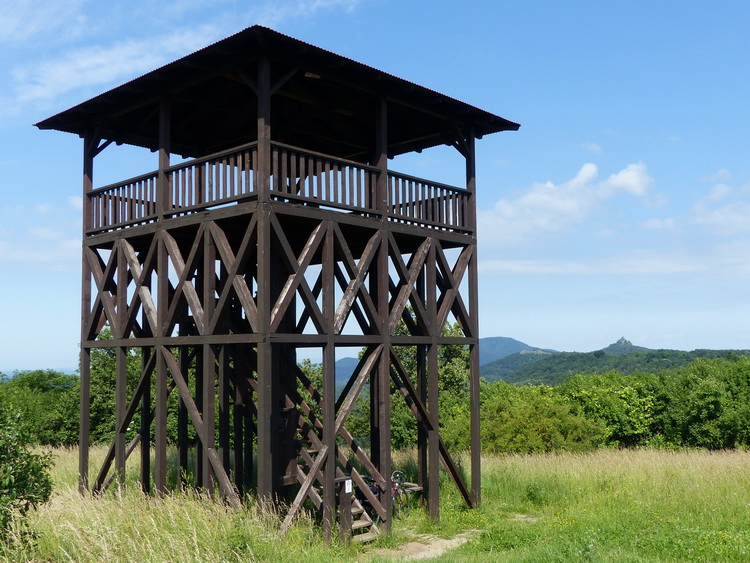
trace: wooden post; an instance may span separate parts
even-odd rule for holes
[[[166,477],[167,473],[166,442],[167,410],[167,388],[168,382],[167,365],[163,354],[171,353],[167,348],[159,347],[158,355],[156,359],[155,408],[154,455],[154,488],[156,492],[162,494],[167,492],[167,486]],[[157,333],[159,337],[165,337],[168,329],[169,287],[167,251],[163,241],[159,241],[157,256]]]
[[[352,509],[351,511],[353,486],[351,479],[347,478],[340,483],[339,498],[340,528],[340,541],[343,545],[347,545],[351,542],[352,532]]]
[[[388,156],[387,133],[387,101],[384,96],[380,96],[376,108],[375,117],[376,121],[375,126],[375,142],[374,165],[379,169],[377,179],[375,191],[376,202],[373,207],[382,213],[385,220],[388,209]]]
[[[334,249],[333,230],[329,223],[325,236],[322,261],[323,313],[326,325],[327,342],[323,350],[323,443],[327,450],[327,457],[324,463],[323,475],[324,481],[324,508],[323,512],[324,530],[324,536],[326,543],[330,543],[332,539],[332,529],[335,516],[336,493],[335,488],[336,455],[335,451],[336,445],[335,418],[336,420],[335,399],[335,350],[333,330],[335,309],[336,305],[334,290]]]
[[[429,347],[427,362],[428,391],[427,402],[428,412],[430,419],[430,428],[428,435],[427,464],[428,468],[427,493],[427,501],[430,518],[434,521],[439,521],[439,418],[438,414],[439,372],[439,350],[438,343],[442,328],[437,326],[436,263],[436,256],[435,245],[431,244],[429,248],[426,264],[427,302],[428,325],[431,333],[431,343]]]
[[[144,382],[143,392],[141,400],[141,487],[144,493],[151,493],[151,420],[151,383],[152,379],[151,374],[147,367],[151,355],[152,349],[148,347],[141,347],[141,369],[143,374]]]
[[[83,208],[82,235],[83,239],[82,250],[82,284],[81,317],[80,402],[79,435],[79,489],[81,493],[88,492],[89,488],[88,470],[89,466],[90,414],[90,367],[91,363],[90,348],[85,344],[89,337],[86,330],[91,313],[91,270],[86,257],[87,247],[86,232],[91,226],[92,215],[89,195],[93,188],[93,173],[94,149],[97,138],[88,130],[84,138],[83,163]]]
[[[417,465],[418,473],[417,482],[424,492],[428,489],[428,459],[427,455],[428,439],[427,432],[424,425],[418,423],[417,428]],[[428,383],[427,364],[428,346],[421,344],[416,347],[417,388],[422,404],[428,404]],[[420,273],[418,281],[418,293],[421,300],[428,308],[434,305],[426,301],[427,297],[426,290],[426,278],[424,268]],[[420,502],[423,504],[427,502],[426,494],[420,495]]]
[[[377,258],[376,274],[377,278],[377,286],[376,303],[378,311],[379,330],[383,347],[377,370],[377,427],[372,431],[377,433],[377,468],[384,477],[386,481],[381,500],[386,516],[382,526],[386,532],[390,532],[392,523],[392,507],[390,491],[391,459],[391,433],[390,360],[391,338],[389,324],[390,303],[389,286],[390,277],[389,270],[389,243],[387,237],[383,237]],[[376,191],[376,209],[382,213],[382,221],[385,225],[387,218],[387,102],[384,96],[380,96],[376,107],[375,140],[375,163],[379,170]]]
[[[127,346],[117,346],[115,351],[116,355],[115,402],[116,415],[115,420],[115,470],[120,487],[125,484],[126,442],[126,429],[124,425],[125,413],[127,406]],[[117,264],[117,292],[116,296],[117,308],[117,321],[113,327],[113,337],[119,341],[125,338],[125,328],[127,321],[127,293],[128,275],[126,257],[123,247],[123,241],[119,241],[115,248]]]
[[[257,494],[260,499],[267,502],[275,502],[277,489],[276,460],[278,429],[276,412],[280,406],[275,403],[271,344],[269,340],[270,332],[271,299],[272,231],[269,200],[270,180],[270,131],[270,62],[263,56],[258,63],[258,124],[258,176],[257,180],[258,198],[257,257],[257,292],[258,332],[261,338],[257,350],[257,473]]]
[[[216,354],[213,346],[208,343],[203,343],[203,389],[199,392],[203,395],[202,408],[202,418],[206,440],[203,444],[202,452],[203,460],[203,486],[210,496],[214,495],[215,475],[209,458],[210,450],[215,449],[215,387],[217,374],[216,365]],[[216,247],[213,239],[207,229],[204,237],[203,258],[203,305],[205,318],[209,320],[213,316],[215,307],[216,279]]]
[[[170,182],[169,177],[166,171],[170,164],[171,126],[171,107],[168,99],[162,97],[160,102],[159,125],[158,173],[157,182],[157,212],[161,218],[171,210],[171,203]]]
[[[466,182],[470,195],[468,207],[469,217],[469,225],[472,235],[473,250],[469,265],[469,313],[472,343],[470,347],[470,391],[471,433],[471,489],[474,507],[478,507],[481,502],[481,450],[480,427],[480,388],[479,365],[479,328],[478,277],[476,217],[476,174],[475,151],[475,136],[473,129],[469,131],[467,142],[466,166]]]
[[[168,377],[166,361],[163,355],[172,352],[167,348],[161,348],[157,357],[155,394],[154,471],[154,486],[156,493],[167,493],[167,458],[166,454],[167,442],[167,395]],[[166,172],[170,162],[170,103],[165,97],[160,100],[159,127],[159,168],[157,182],[157,211],[161,219],[170,208],[169,201],[169,181]],[[169,327],[169,261],[166,247],[163,240],[159,240],[157,254],[157,332],[159,337],[166,337]]]

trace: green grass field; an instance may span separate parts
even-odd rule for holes
[[[750,453],[742,451],[711,452],[699,451],[670,452],[650,450],[627,451],[603,450],[588,454],[485,457],[483,464],[483,503],[480,510],[465,509],[449,481],[444,479],[440,524],[434,524],[419,509],[395,524],[393,534],[368,547],[325,546],[311,516],[300,518],[286,538],[278,534],[279,516],[250,504],[238,511],[194,494],[176,494],[161,498],[144,497],[134,486],[95,499],[82,497],[76,492],[77,453],[72,450],[56,450],[54,499],[30,515],[26,532],[16,527],[0,553],[0,559],[8,561],[233,561],[304,560],[308,561],[389,560],[397,546],[428,537],[447,538],[463,534],[471,539],[436,560],[456,561],[744,561],[750,559]],[[403,456],[394,456],[397,463],[408,464]],[[105,450],[96,448],[93,453],[101,458]]]

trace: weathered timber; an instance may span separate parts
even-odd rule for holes
[[[124,476],[130,455],[140,443],[140,481],[145,492],[167,493],[168,441],[176,438],[176,463],[182,486],[190,482],[236,507],[250,491],[264,502],[292,505],[282,526],[287,529],[307,498],[321,514],[325,539],[332,540],[339,486],[350,479],[370,503],[386,531],[391,529],[391,388],[407,402],[418,423],[418,481],[433,519],[439,518],[438,464],[442,462],[469,506],[480,501],[478,329],[475,139],[491,133],[518,129],[517,123],[265,28],[254,26],[36,124],[39,128],[67,131],[84,137],[79,489],[88,491],[92,354],[113,353],[117,362],[111,385],[115,398],[115,436],[92,488],[99,493]],[[470,352],[471,488],[467,487],[440,437],[438,403],[440,346],[465,346]],[[389,158],[442,145],[453,146],[466,165],[466,186],[458,187],[389,170]],[[156,152],[156,170],[105,186],[94,186],[94,158],[104,150],[125,143]],[[344,537],[366,542],[379,532],[356,498],[346,498],[341,516]],[[367,451],[347,428],[347,420],[365,392],[371,404]],[[354,373],[337,397],[334,363],[352,347],[365,348]],[[323,357],[321,382],[314,384],[296,363],[308,351]],[[127,364],[134,350],[141,354],[141,377],[134,390],[127,392]],[[416,348],[417,374],[407,373],[395,350],[403,346]],[[176,437],[168,436],[168,396],[177,389]],[[140,409],[140,429],[128,444],[124,435]],[[455,320],[460,334],[443,337],[443,329]],[[369,476],[385,495],[370,490]]]

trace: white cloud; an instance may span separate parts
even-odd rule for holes
[[[701,178],[702,181],[714,183],[719,182],[725,182],[730,180],[734,177],[730,170],[726,169],[720,169],[715,173],[711,175],[707,176]]]
[[[602,153],[603,151],[602,147],[599,144],[591,142],[585,142],[581,144],[583,148],[594,153]]]
[[[713,233],[722,236],[736,235],[750,231],[750,202],[748,198],[750,194],[750,185],[736,188],[723,184],[716,184],[707,195],[696,202],[691,211],[690,222],[697,225],[708,228]]]
[[[61,239],[62,237],[61,233],[53,229],[45,227],[37,227],[29,229],[29,233],[35,238],[48,241]]]
[[[676,220],[673,218],[650,218],[640,223],[643,228],[652,230],[673,229],[676,225]]]
[[[705,271],[708,266],[688,255],[679,255],[674,253],[645,250],[637,250],[620,255],[611,256],[585,263],[572,261],[538,260],[493,260],[482,262],[479,268],[481,274],[498,273],[522,275],[617,275],[669,275]]]
[[[182,30],[174,32],[159,39],[152,38],[123,41],[107,47],[95,46],[81,48],[70,51],[58,58],[14,68],[10,73],[14,83],[16,102],[26,103],[52,100],[66,92],[92,86],[101,86],[117,82],[121,82],[156,68],[177,57],[182,56],[209,43],[216,33],[210,27],[204,27],[197,30]]]
[[[0,240],[0,260],[12,268],[14,264],[24,268],[35,265],[50,271],[58,271],[74,272],[80,270],[80,255],[81,243],[78,239],[64,238],[60,235],[54,240],[44,237],[50,237],[56,234],[51,231],[45,233],[43,229],[38,229],[34,234],[36,238],[27,240],[17,243],[13,243],[6,240]]]
[[[540,232],[559,232],[573,225],[583,222],[594,210],[599,203],[622,194],[640,197],[645,196],[652,181],[643,163],[632,164],[601,182],[597,182],[598,170],[596,165],[589,163],[584,165],[573,179],[560,184],[550,182],[533,184],[514,199],[501,199],[490,210],[478,210],[479,233],[482,240],[491,240],[497,243],[518,241]]]
[[[0,44],[14,45],[41,36],[49,38],[52,33],[58,31],[69,34],[76,28],[84,24],[85,20],[81,13],[81,9],[88,0],[4,0],[0,14]]]
[[[68,201],[71,206],[72,207],[77,210],[82,211],[83,207],[83,200],[81,196],[69,196]]]
[[[291,18],[309,17],[314,15],[317,11],[328,9],[339,9],[350,12],[363,0],[294,0],[283,2],[268,2],[257,7],[252,12],[253,20],[263,25],[274,27]]]

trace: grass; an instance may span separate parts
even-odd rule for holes
[[[708,452],[703,451],[669,452],[650,450],[628,451],[603,450],[587,455],[516,456],[485,459],[483,474],[484,522],[478,537],[453,553],[445,560],[484,561],[490,556],[497,561],[747,561],[750,552],[750,454],[742,451]]]
[[[82,497],[76,492],[77,464],[75,451],[57,450],[54,499],[29,517],[25,541],[17,527],[8,544],[0,548],[0,560],[13,561],[193,561],[229,561],[302,559],[310,561],[383,560],[376,547],[395,547],[418,536],[451,537],[470,530],[471,540],[438,560],[465,561],[744,561],[750,559],[750,453],[741,451],[711,452],[697,451],[667,452],[651,450],[623,451],[603,450],[588,454],[485,457],[483,461],[483,502],[480,510],[468,510],[444,475],[440,524],[433,523],[418,509],[404,521],[397,521],[392,535],[370,548],[323,545],[322,533],[309,515],[299,518],[288,537],[279,536],[279,516],[252,503],[237,511],[193,493],[175,494],[162,498],[146,497],[133,487],[117,490],[97,499]],[[394,456],[396,466],[410,465],[409,456]],[[104,450],[94,449],[95,456],[103,456]]]

